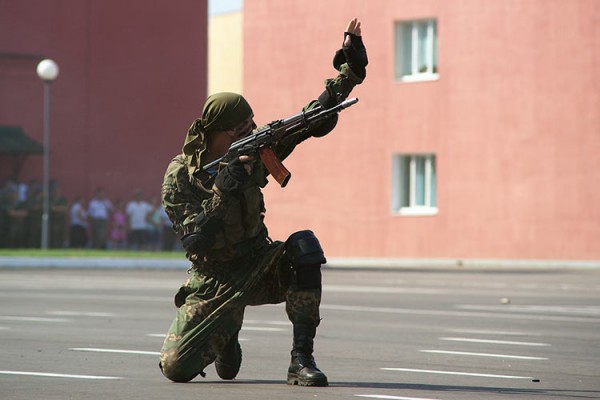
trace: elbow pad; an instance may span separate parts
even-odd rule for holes
[[[195,218],[195,222],[200,226],[200,230],[191,233],[182,237],[181,239],[184,250],[191,254],[203,254],[209,251],[215,243],[217,233],[223,228],[223,220],[216,218],[206,218],[205,214],[202,212]]]
[[[181,238],[182,246],[187,253],[192,254],[205,254],[214,245],[215,241],[215,237],[213,235],[212,237],[207,235],[202,232],[198,232],[187,235]]]

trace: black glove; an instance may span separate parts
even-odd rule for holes
[[[248,180],[249,179],[249,175],[244,167],[243,163],[237,158],[228,163],[226,167],[221,170],[216,177],[214,185],[218,188],[221,193],[226,194],[231,194],[235,195],[239,193],[241,189]]]
[[[344,43],[347,36],[350,36],[351,43],[349,47],[344,46],[339,50],[336,53],[333,60],[333,65],[338,71],[341,69],[341,65],[347,62],[351,70],[359,77],[363,79],[366,77],[366,67],[368,64],[367,52],[362,40],[362,36],[358,36],[351,33],[345,32],[344,35]]]

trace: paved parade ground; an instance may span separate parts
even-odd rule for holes
[[[328,376],[331,386],[324,388],[287,387],[285,381],[291,343],[291,328],[281,304],[248,308],[240,338],[243,351],[243,365],[236,381],[220,382],[212,365],[207,368],[207,376],[182,385],[169,382],[158,371],[158,355],[163,337],[174,315],[173,295],[186,277],[186,270],[100,269],[0,269],[0,399],[62,399],[358,399],[599,399],[600,391],[600,269],[521,268],[483,269],[457,267],[422,269],[324,269],[323,319],[316,338],[316,361]]]

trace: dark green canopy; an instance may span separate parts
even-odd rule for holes
[[[21,127],[17,126],[0,126],[0,153],[7,154],[43,154],[43,146],[34,140],[25,135]]]

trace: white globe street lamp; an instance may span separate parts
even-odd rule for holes
[[[51,81],[55,80],[59,73],[59,68],[55,61],[48,59],[44,59],[38,63],[36,71],[40,79],[44,81]]]
[[[44,250],[48,249],[49,239],[49,204],[50,206],[49,176],[50,162],[49,164],[50,148],[50,85],[54,79],[58,76],[59,72],[58,64],[50,59],[44,59],[38,63],[36,71],[38,76],[44,83],[44,114],[43,118],[44,134],[43,174],[43,210],[42,219],[41,248]]]

